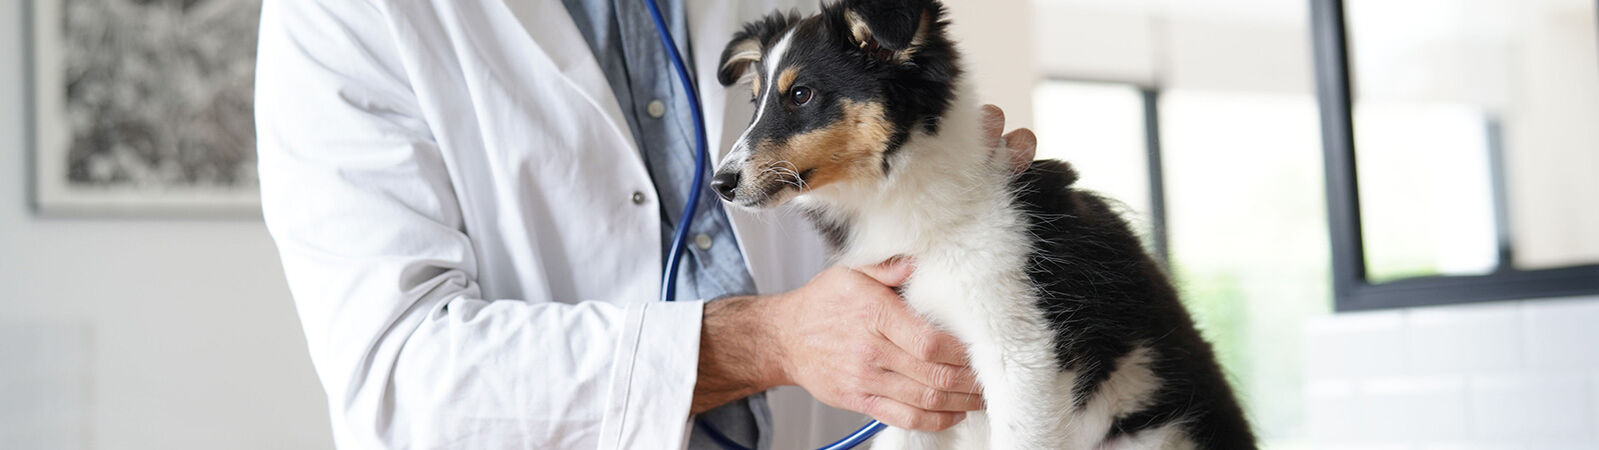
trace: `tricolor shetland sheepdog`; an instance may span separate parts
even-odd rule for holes
[[[970,362],[984,388],[988,409],[941,433],[889,429],[876,439],[877,448],[1104,449],[1108,448],[1255,449],[1254,436],[1208,344],[1201,337],[1162,269],[1148,256],[1127,224],[1096,194],[1072,187],[1077,176],[1065,162],[1039,161],[1017,174],[982,136],[979,111],[954,44],[949,40],[943,6],[935,0],[842,0],[809,17],[775,12],[736,34],[721,56],[718,78],[722,84],[748,83],[757,109],[752,122],[720,164],[711,185],[725,201],[747,208],[770,208],[789,203],[808,214],[842,264],[861,267],[900,255],[914,258],[917,269],[901,293],[912,308],[968,345]]]

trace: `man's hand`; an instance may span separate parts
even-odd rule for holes
[[[1005,123],[1005,117],[1003,111],[995,105],[987,104],[981,108],[985,141],[993,143],[992,151],[996,153],[995,157],[1002,157],[1006,158],[1013,171],[1019,173],[1027,169],[1033,160],[1036,153],[1037,139],[1033,132],[1026,128],[1021,128],[1002,135]]]
[[[965,347],[952,336],[934,328],[911,311],[892,287],[900,285],[911,275],[912,267],[903,261],[892,261],[857,270],[836,266],[822,272],[803,287],[777,300],[774,329],[783,352],[781,360],[786,381],[802,386],[819,400],[834,407],[861,412],[896,427],[929,431],[943,430],[965,418],[964,412],[982,408],[981,392],[967,363]]]
[[[964,346],[953,337],[932,327],[908,308],[892,288],[906,281],[912,270],[908,263],[894,260],[858,270],[837,266],[827,269],[798,290],[767,298],[737,298],[708,303],[701,349],[700,381],[696,388],[694,411],[700,412],[730,400],[778,385],[799,385],[827,405],[867,414],[895,427],[929,431],[946,429],[964,418],[965,412],[982,408],[981,392],[967,363]],[[742,389],[717,389],[737,385],[748,386]]]
[[[908,263],[893,260],[871,267],[851,269],[834,265],[797,290],[776,296],[732,298],[710,302],[705,306],[698,375],[691,412],[700,413],[728,402],[781,385],[799,385],[828,405],[867,414],[895,427],[931,431],[946,429],[964,419],[964,412],[982,408],[981,391],[966,361],[965,347],[953,337],[932,327],[910,310],[892,289],[906,281],[912,270]],[[1026,171],[1035,156],[1037,141],[1032,131],[1022,128],[1004,134],[1005,114],[995,105],[982,106],[983,131],[995,158],[1005,158],[1013,172]]]

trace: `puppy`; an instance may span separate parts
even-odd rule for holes
[[[839,262],[857,267],[900,255],[913,257],[918,269],[902,290],[908,305],[968,345],[971,363],[984,387],[988,409],[941,433],[889,429],[875,440],[878,448],[1098,449],[1102,448],[1255,449],[1255,438],[1207,343],[1202,339],[1161,268],[1144,251],[1135,235],[1100,196],[1072,187],[1077,176],[1065,162],[1039,160],[1017,175],[981,141],[979,112],[956,48],[947,35],[944,7],[935,0],[841,0],[811,17],[774,13],[736,33],[721,56],[718,80],[724,85],[747,84],[757,108],[751,123],[719,166],[711,184],[723,200],[752,210],[789,205],[805,212],[825,236]]]

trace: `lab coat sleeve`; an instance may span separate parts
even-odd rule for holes
[[[277,245],[318,375],[327,393],[337,445],[346,448],[662,448],[684,443],[697,366],[702,302],[659,303],[642,299],[627,306],[597,301],[566,303],[547,298],[483,299],[476,281],[477,261],[445,162],[411,87],[381,9],[359,0],[301,1],[266,1],[262,12],[256,89],[259,162],[264,220]]]

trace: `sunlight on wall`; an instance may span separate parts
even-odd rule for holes
[[[1319,124],[1315,100],[1311,96],[1183,91],[1167,91],[1160,103],[1172,260],[1178,286],[1206,337],[1213,342],[1263,441],[1276,448],[1302,440],[1306,430],[1303,391],[1301,331],[1307,317],[1326,313],[1331,302]]]

